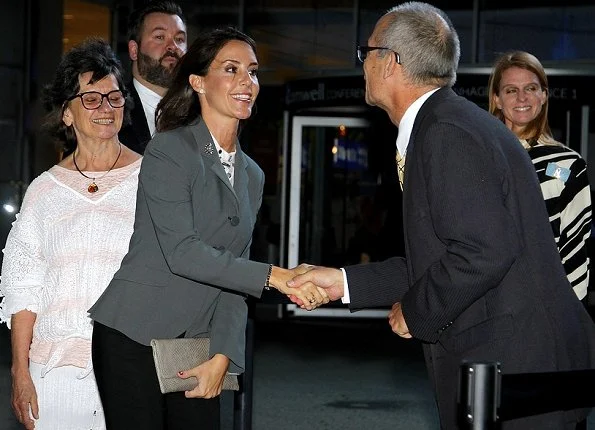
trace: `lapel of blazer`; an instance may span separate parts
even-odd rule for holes
[[[131,110],[132,127],[138,139],[140,144],[144,149],[151,137],[147,121],[141,99],[137,92],[133,81],[130,81],[130,90],[132,98],[134,102],[134,109]]]
[[[197,144],[198,151],[203,158],[205,166],[211,169],[220,181],[221,180],[234,196],[237,204],[238,200],[238,197],[228,178],[222,165],[210,132],[202,119],[197,120],[199,121],[190,125],[190,128]],[[237,167],[235,167],[234,174],[237,174]],[[237,178],[234,178],[234,182],[238,179]],[[239,144],[235,147],[239,148]]]
[[[234,188],[237,197],[240,202],[246,201],[247,197],[246,195],[248,189],[249,179],[247,169],[248,166],[245,153],[241,149],[240,145],[238,141],[236,141],[236,153],[234,171]]]

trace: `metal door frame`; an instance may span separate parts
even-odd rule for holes
[[[287,254],[287,268],[295,267],[299,262],[299,225],[301,204],[300,200],[301,180],[302,146],[303,127],[338,127],[342,125],[349,127],[359,127],[363,128],[371,126],[367,119],[348,116],[323,117],[319,116],[294,116],[291,120],[291,142],[284,142],[284,149],[286,154],[291,150],[289,169],[289,187],[283,182],[281,229],[285,232],[285,223],[288,222],[288,235],[281,234],[281,246],[280,253],[282,263]],[[371,318],[386,318],[387,310],[364,310],[352,313],[346,308],[321,308],[314,311],[303,310],[293,304],[286,305],[286,315],[305,317],[348,317]],[[289,195],[289,211],[286,207],[287,191]],[[289,124],[287,113],[285,124]],[[289,137],[289,132],[284,134]]]

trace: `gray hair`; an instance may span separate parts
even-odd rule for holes
[[[408,2],[392,8],[384,16],[385,24],[378,33],[377,42],[382,46],[390,48],[399,54],[405,74],[412,84],[423,86],[428,85],[447,86],[452,87],[456,80],[456,73],[460,56],[460,42],[456,31],[447,15],[441,10],[429,4],[420,2]],[[386,55],[386,51],[379,51],[379,55]]]

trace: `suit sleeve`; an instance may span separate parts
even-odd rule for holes
[[[402,300],[403,313],[410,332],[416,338],[430,342],[437,341],[441,332],[474,302],[500,283],[517,257],[522,246],[512,214],[508,209],[509,202],[507,178],[502,154],[490,152],[489,147],[454,125],[435,123],[426,130],[427,141],[421,141],[418,157],[422,157],[423,178],[427,195],[418,198],[427,198],[430,213],[424,215],[430,219],[416,219],[405,228],[415,229],[415,222],[431,223],[436,238],[443,246],[443,252],[433,261],[428,262],[425,270],[416,277]]]
[[[395,257],[384,261],[350,266],[345,267],[350,294],[350,302],[349,307],[352,312],[368,308],[375,308],[390,307],[395,303],[400,301],[408,289],[409,283],[407,271],[406,260],[399,257]]]
[[[244,371],[245,367],[245,336],[247,315],[248,313],[245,298],[241,295],[223,291],[220,296],[211,322],[210,335],[211,342],[210,347],[210,356],[220,353],[228,357],[230,360],[229,372],[236,373],[240,373]]]
[[[203,241],[194,227],[194,216],[192,196],[192,183],[197,165],[193,160],[197,155],[185,147],[183,142],[176,141],[175,137],[168,134],[158,134],[147,148],[139,176],[139,192],[143,193],[161,250],[172,273],[196,281],[259,297],[262,293],[269,265],[242,258],[237,258],[231,252],[218,250]]]

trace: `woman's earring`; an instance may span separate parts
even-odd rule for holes
[[[199,94],[205,94],[205,92],[204,88],[200,88],[198,91]]]

